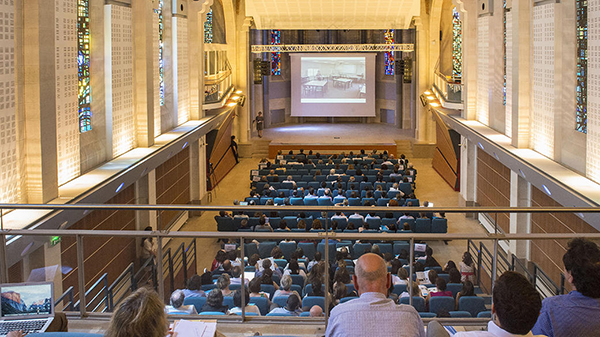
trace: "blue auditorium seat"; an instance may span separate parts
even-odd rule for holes
[[[413,296],[413,303],[412,305],[420,314],[425,312],[426,308],[425,299],[419,296]],[[400,304],[409,304],[409,297],[405,297],[400,299]],[[435,313],[434,316],[435,318]]]
[[[459,300],[459,311],[466,311],[470,313],[472,317],[476,317],[481,312],[486,311],[485,302],[484,298],[475,296],[461,296]]]
[[[315,305],[319,305],[324,311],[325,309],[325,298],[321,296],[306,296],[302,301],[302,307],[306,307],[310,308]]]
[[[447,312],[453,311],[455,307],[455,301],[453,297],[447,296],[437,296],[435,297],[431,297],[429,301],[429,312],[437,314],[444,311]]]

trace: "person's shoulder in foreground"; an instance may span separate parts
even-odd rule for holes
[[[577,238],[569,242],[567,251],[563,257],[565,277],[573,290],[569,294],[551,297],[544,299],[541,312],[537,322],[532,331],[536,333],[552,336],[600,336],[600,250],[595,243],[581,238]]]
[[[356,264],[353,282],[361,298],[337,305],[331,312],[325,336],[366,336],[370,335],[379,336],[412,336],[425,337],[423,322],[417,312],[412,306],[404,305],[396,305],[391,299],[387,298],[387,292],[391,284],[391,278],[383,259],[375,254],[369,253],[360,257]]]
[[[516,272],[508,271],[501,275],[495,283],[492,293],[493,298],[492,311],[495,317],[492,321],[488,322],[488,331],[459,332],[453,336],[459,337],[486,336],[508,337],[511,336],[524,336],[533,337],[531,330],[537,320],[541,306],[541,299],[540,295],[532,284],[522,275]],[[439,330],[440,326],[435,327],[435,322],[431,322],[428,327],[428,336],[436,337],[443,336],[444,331]]]

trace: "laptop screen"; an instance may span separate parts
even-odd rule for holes
[[[39,283],[37,284],[4,284],[0,285],[0,292],[1,300],[0,304],[1,310],[1,318],[7,318],[28,317],[32,316],[43,317],[53,315],[53,294],[52,283]]]

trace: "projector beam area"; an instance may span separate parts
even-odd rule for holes
[[[410,52],[414,51],[414,44],[286,44],[280,45],[251,45],[251,53],[279,52],[283,53],[306,52],[376,52],[395,51]]]

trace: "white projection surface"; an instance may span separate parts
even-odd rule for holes
[[[292,108],[291,117],[375,117],[375,54],[357,53],[353,54],[328,53],[324,54],[291,54],[292,80],[291,86]]]

